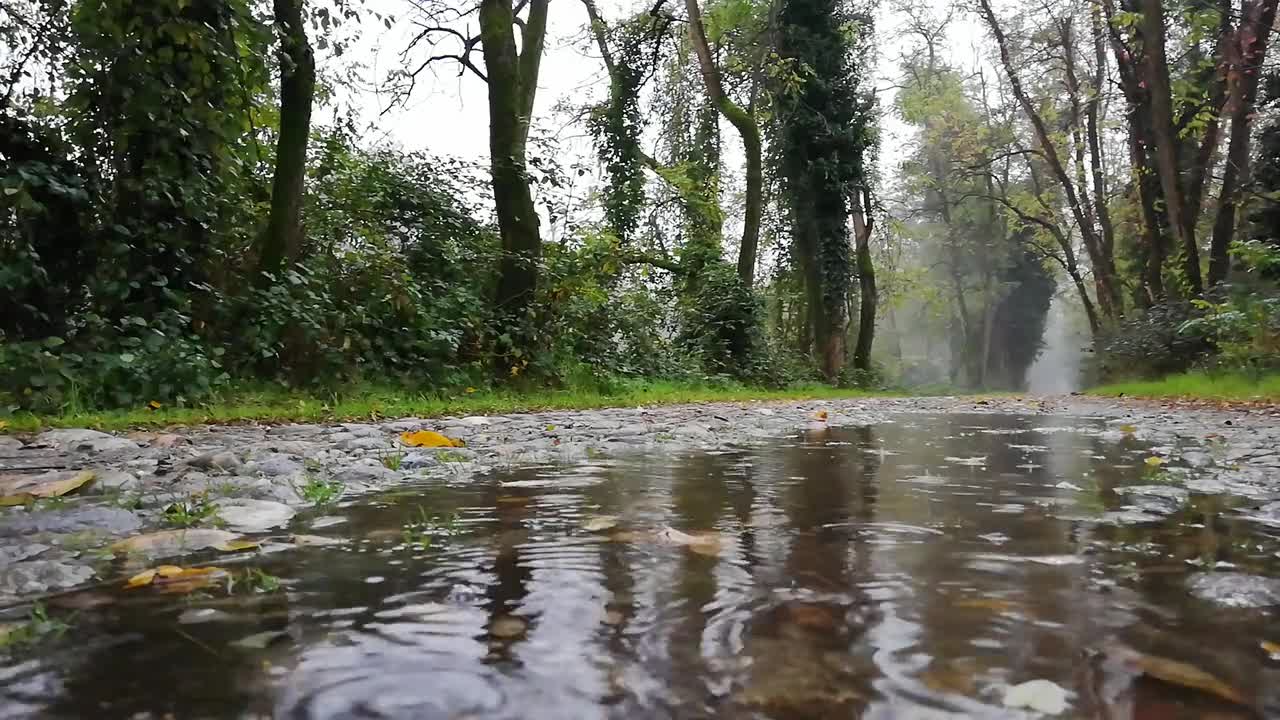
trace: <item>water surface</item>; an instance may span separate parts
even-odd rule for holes
[[[1224,495],[1140,495],[1115,491],[1132,485],[1177,487],[1182,475],[1145,463],[1151,449],[1089,420],[996,415],[920,415],[866,428],[812,428],[761,447],[716,453],[656,453],[577,466],[529,468],[408,487],[312,513],[296,522],[293,531],[349,540],[346,546],[293,548],[249,560],[284,581],[283,591],[251,596],[214,590],[181,597],[113,589],[75,617],[71,632],[0,669],[0,717],[189,718],[846,718],[1023,717],[1001,705],[1005,686],[1043,677],[1071,691],[1069,716],[1123,718],[1263,718],[1280,706],[1280,666],[1259,650],[1259,640],[1280,641],[1276,609],[1225,608],[1187,593],[1188,578],[1213,570],[1280,576],[1280,533],[1234,517],[1240,500]],[[1252,709],[1175,685],[1114,673],[1104,651],[1121,646],[1200,668],[1238,689]]]

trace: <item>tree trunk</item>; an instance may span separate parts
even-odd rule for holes
[[[1211,243],[1208,282],[1211,287],[1226,282],[1230,270],[1230,245],[1235,233],[1237,207],[1241,188],[1248,184],[1250,172],[1250,134],[1260,77],[1269,38],[1276,17],[1277,0],[1246,0],[1243,17],[1238,30],[1229,46],[1230,67],[1227,81],[1228,89],[1227,109],[1231,118],[1230,139]]]
[[[731,123],[740,134],[744,147],[746,166],[746,186],[743,233],[740,244],[737,268],[739,278],[745,287],[753,288],[763,205],[763,181],[761,132],[754,116],[733,102],[726,94],[707,39],[697,0],[684,0],[689,18],[690,39],[698,59],[700,72],[708,94],[723,117]]]
[[[856,261],[860,294],[859,299],[859,328],[853,358],[853,367],[864,372],[871,372],[871,353],[874,340],[878,298],[874,265],[869,242],[873,227],[872,211],[869,192],[864,188],[857,197],[851,199],[855,239]]]
[[[541,250],[540,226],[528,180],[526,146],[545,32],[548,0],[531,0],[528,18],[522,26],[522,50],[518,53],[513,30],[516,20],[511,0],[482,0],[480,7],[481,40],[487,75],[492,186],[502,249],[495,301],[498,318],[498,330],[517,345],[537,288]],[[505,364],[510,358],[500,358],[498,362]]]
[[[309,137],[316,71],[313,53],[308,40],[302,16],[303,0],[274,0],[275,21],[280,33],[278,53],[281,73],[280,120],[268,227],[261,239],[258,267],[260,271],[273,274],[298,258],[302,239],[301,210],[305,182],[306,154]]]
[[[1157,165],[1171,231],[1182,254],[1183,275],[1189,292],[1193,295],[1199,295],[1204,291],[1195,228],[1196,219],[1190,211],[1180,178],[1179,143],[1173,120],[1171,86],[1165,47],[1165,20],[1162,0],[1140,0],[1141,28],[1144,46],[1144,81],[1151,97],[1150,107]]]

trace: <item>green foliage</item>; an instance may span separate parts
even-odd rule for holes
[[[455,536],[461,532],[460,523],[460,516],[456,513],[447,516],[428,513],[424,507],[419,505],[409,521],[403,524],[401,533],[403,542],[407,545],[430,549],[436,538],[445,538]]]
[[[712,376],[723,376],[746,381],[770,381],[771,375],[763,333],[763,307],[757,296],[743,285],[734,268],[724,261],[717,259],[703,264],[700,272],[688,280],[679,300],[679,334],[676,340],[684,350],[696,358],[703,371]]]
[[[71,625],[68,620],[51,617],[42,603],[36,603],[29,612],[27,619],[21,623],[11,626],[0,627],[0,652],[16,653],[29,648],[41,642],[60,637],[70,629]]]
[[[345,487],[342,482],[335,479],[322,477],[313,472],[309,471],[304,474],[304,482],[299,486],[295,486],[295,492],[305,501],[317,506],[329,505],[337,501],[343,494]]]
[[[189,528],[199,526],[216,520],[217,508],[207,492],[196,494],[167,506],[162,510],[161,520],[165,526],[175,528]]]

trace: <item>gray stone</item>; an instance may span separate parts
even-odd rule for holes
[[[1156,512],[1170,514],[1177,511],[1189,501],[1190,494],[1186,489],[1165,485],[1138,485],[1115,488],[1115,492],[1129,496],[1133,496],[1135,504],[1141,509]]]
[[[50,549],[51,546],[39,543],[24,543],[14,545],[0,546],[0,567],[6,566],[26,559],[34,557],[45,551]]]
[[[401,459],[401,469],[406,470],[415,470],[436,465],[438,465],[439,461],[434,453],[418,451],[413,451],[403,455]]]
[[[0,436],[0,454],[8,454],[19,451],[23,448],[23,443],[16,438],[8,436]]]
[[[363,464],[358,464],[342,468],[334,471],[332,477],[336,480],[349,488],[356,489],[363,487],[379,487],[399,481],[401,477],[400,473],[391,470],[381,465]]]
[[[287,505],[277,502],[244,498],[219,500],[217,514],[230,530],[245,533],[260,532],[287,525],[297,511]]]
[[[1269,578],[1241,573],[1200,573],[1188,578],[1188,590],[1194,597],[1226,607],[1235,608],[1256,608],[1280,606],[1280,579]]]
[[[132,473],[113,469],[94,469],[95,477],[90,487],[93,491],[101,493],[111,491],[132,491],[140,488],[140,482],[138,477]]]
[[[340,427],[355,437],[382,437],[383,433],[380,427],[364,424],[344,424]]]
[[[1280,501],[1266,504],[1254,511],[1248,513],[1247,517],[1257,522],[1263,523],[1268,525],[1280,527]]]
[[[137,450],[141,447],[132,440],[117,437],[103,432],[85,429],[61,429],[47,431],[37,436],[35,441],[39,444],[50,445],[63,451],[85,451],[98,453],[125,450]]]
[[[233,452],[225,450],[207,452],[187,461],[190,466],[206,470],[213,470],[236,471],[242,467],[243,463],[239,456]]]
[[[354,437],[341,440],[335,443],[336,447],[343,450],[369,450],[386,449],[390,447],[390,443],[386,440],[380,437]]]
[[[259,475],[269,477],[298,474],[304,470],[302,463],[287,455],[280,454],[267,455],[247,464],[243,468],[243,472],[252,475]]]
[[[94,577],[94,570],[86,566],[47,560],[30,560],[17,563],[0,570],[0,594],[15,595],[33,594],[75,587],[88,581]]]
[[[0,527],[0,537],[18,537],[40,532],[59,533],[71,533],[89,531],[120,535],[136,531],[142,526],[142,521],[136,514],[122,508],[98,506],[81,506],[72,508],[40,510],[10,515]]]

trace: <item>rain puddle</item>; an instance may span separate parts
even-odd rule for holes
[[[208,557],[242,580],[229,591],[220,585],[185,594],[121,588],[122,582],[48,601],[50,613],[70,620],[67,632],[3,662],[0,717],[188,718],[1002,718],[1027,717],[1065,701],[1061,717],[1152,718],[1245,718],[1274,716],[1280,706],[1280,663],[1265,649],[1280,638],[1274,578],[1280,577],[1280,531],[1238,517],[1243,499],[1185,489],[1200,471],[1150,461],[1152,449],[1100,423],[1046,417],[919,415],[871,427],[808,430],[764,447],[717,453],[655,454],[577,466],[530,468],[405,488],[298,516],[292,531],[308,535],[275,552]],[[249,564],[263,572],[246,581]]]

